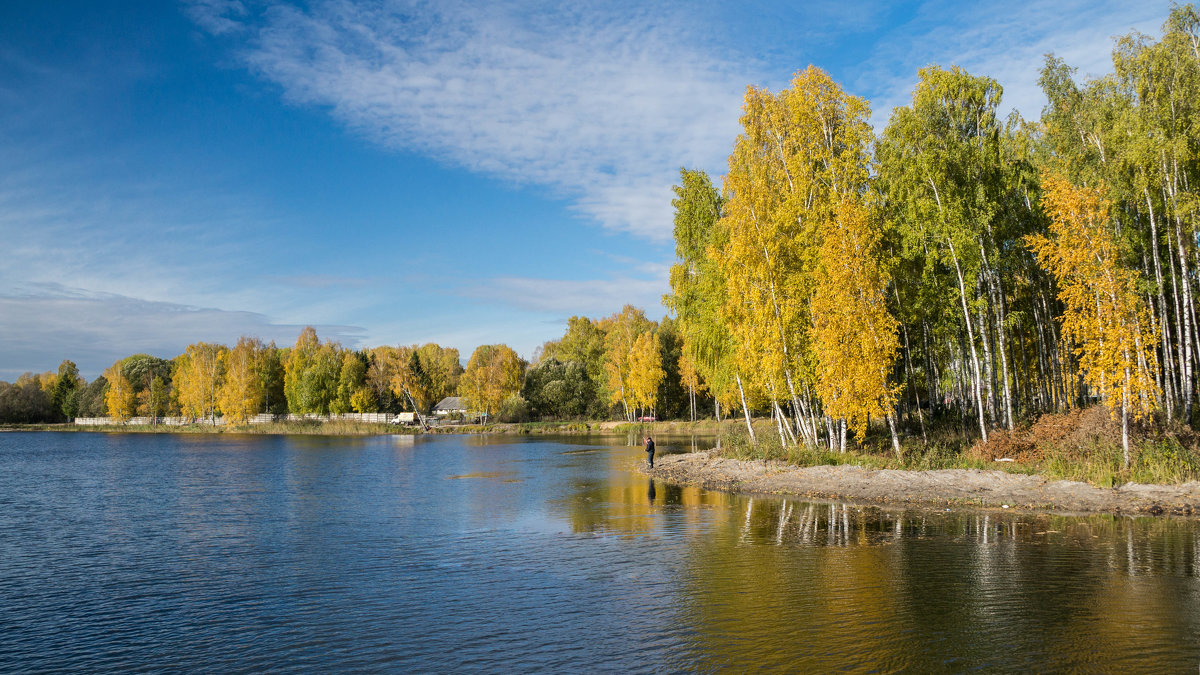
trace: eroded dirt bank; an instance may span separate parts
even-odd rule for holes
[[[886,502],[931,505],[966,505],[1047,510],[1070,513],[1102,512],[1150,514],[1200,515],[1200,481],[1175,486],[1128,484],[1110,490],[1079,482],[1055,480],[994,470],[987,471],[958,469],[929,471],[876,470],[852,466],[823,466],[796,468],[778,462],[744,461],[719,457],[709,451],[656,457],[656,467],[646,472],[669,482],[735,492],[775,494],[875,503]]]

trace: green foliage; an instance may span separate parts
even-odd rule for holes
[[[102,375],[96,378],[80,391],[77,396],[77,404],[76,417],[101,417],[106,415],[106,408],[105,397],[109,384],[107,379]]]
[[[332,403],[337,396],[338,382],[341,370],[340,346],[330,342],[321,343],[313,327],[306,327],[301,333],[294,348],[289,353],[285,364],[284,387],[290,413],[305,414],[309,413],[328,414]]]
[[[40,385],[39,381],[26,374],[15,383],[0,382],[0,422],[24,424],[50,422],[57,420],[59,412],[53,405],[52,398]]]
[[[80,376],[78,368],[75,363],[69,360],[65,360],[59,365],[57,378],[51,397],[51,405],[56,416],[63,420],[70,420],[76,416],[79,403],[77,393],[85,384],[84,380]]]
[[[526,422],[529,418],[529,405],[527,401],[518,394],[514,393],[506,397],[499,406],[496,413],[496,417],[498,421],[507,423]]]
[[[275,414],[285,414],[288,410],[285,389],[284,350],[277,348],[273,341],[262,351],[258,372],[259,382],[263,395],[263,406],[264,412]]]
[[[580,316],[573,316],[568,319],[566,332],[560,340],[545,344],[541,359],[553,358],[565,363],[574,361],[583,365],[588,378],[597,388],[597,397],[605,382],[604,356],[605,350],[605,331],[599,321]],[[594,404],[589,401],[589,408]]]
[[[586,417],[596,409],[597,400],[595,384],[588,375],[586,366],[578,361],[561,361],[556,357],[544,358],[528,370],[521,394],[528,403],[530,415],[538,419],[577,419]]]

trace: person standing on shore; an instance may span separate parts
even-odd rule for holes
[[[654,464],[655,444],[652,438],[647,434],[644,438],[645,451],[647,452],[649,468],[653,468]]]

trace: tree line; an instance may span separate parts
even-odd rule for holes
[[[1012,429],[1021,420],[1103,399],[1122,419],[1128,458],[1128,420],[1153,414],[1193,424],[1200,351],[1195,295],[1200,258],[1200,18],[1189,4],[1173,8],[1158,42],[1137,33],[1119,39],[1113,53],[1114,74],[1080,82],[1063,60],[1047,55],[1039,81],[1048,102],[1039,121],[997,115],[1003,90],[995,80],[956,68],[923,67],[909,105],[895,108],[881,133],[871,132],[868,101],[849,94],[823,71],[811,66],[778,93],[750,86],[721,190],[701,171],[683,169],[674,202],[677,257],[666,302],[678,319],[685,360],[720,405],[744,410],[749,428],[750,410],[771,411],[781,442],[844,448],[847,428],[861,434],[872,418],[886,424],[898,453],[897,423],[925,436],[930,417],[957,419],[985,441],[992,429]]]
[[[110,417],[121,423],[135,417],[181,416],[201,420],[243,423],[258,414],[324,414],[415,411],[427,415],[445,396],[463,396],[470,411],[488,418],[513,421],[652,416],[665,413],[676,416],[685,406],[678,373],[679,339],[669,318],[661,324],[647,318],[642,310],[629,306],[608,319],[571,318],[563,338],[540,346],[531,365],[505,344],[482,345],[473,352],[464,369],[457,349],[435,344],[388,346],[353,351],[333,341],[322,341],[311,326],[302,330],[293,346],[282,347],[243,335],[234,346],[204,342],[193,343],[171,360],[140,353],[120,359],[89,384],[72,361],[64,360],[57,372],[25,373],[14,383],[0,382],[0,423],[60,422],[79,417]]]

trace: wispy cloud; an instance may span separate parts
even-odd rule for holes
[[[144,352],[167,358],[180,354],[190,342],[205,341],[233,344],[241,335],[251,335],[285,344],[292,343],[302,326],[274,323],[262,314],[150,301],[120,295],[94,292],[52,284],[32,284],[20,290],[0,295],[0,345],[0,379],[8,379],[26,370],[54,369],[63,358],[70,358],[90,380],[115,361],[130,354]],[[343,341],[349,345],[355,344],[364,332],[358,326],[316,326],[322,338]]]
[[[371,279],[355,277],[347,277],[334,275],[308,274],[306,275],[271,276],[267,279],[288,286],[297,287],[303,289],[355,289],[368,287],[375,283]]]
[[[467,297],[535,312],[559,315],[603,316],[620,310],[623,305],[630,304],[643,308],[651,315],[662,315],[661,297],[668,289],[666,277],[640,278],[629,276],[616,276],[611,278],[590,280],[569,280],[523,277],[502,277],[490,280],[486,285],[476,285],[461,289],[461,294]]]
[[[573,201],[579,211],[609,228],[659,240],[669,238],[671,222],[670,191],[680,165],[720,166],[736,134],[738,113],[745,84],[752,81],[745,69],[714,58],[693,38],[686,13],[644,8],[634,2],[603,5],[429,2],[355,3],[328,0],[311,3],[308,9],[276,4],[245,25],[255,34],[244,45],[243,58],[251,69],[281,86],[287,99],[299,104],[322,106],[351,129],[384,146],[424,153],[447,163],[517,183],[543,186]],[[208,12],[210,17],[234,21],[235,13]]]
[[[199,26],[215,35],[221,35],[238,32],[244,26],[236,19],[246,15],[246,7],[238,0],[186,0],[184,5],[186,14]]]
[[[1167,2],[1141,3],[1106,1],[1066,0],[1052,4],[1039,2],[979,3],[927,2],[890,32],[864,61],[852,87],[871,97],[876,129],[883,129],[893,107],[908,104],[917,79],[917,69],[929,64],[958,65],[974,74],[992,77],[1004,87],[1003,113],[1016,109],[1026,119],[1039,119],[1045,100],[1037,81],[1046,53],[1054,53],[1079,69],[1081,75],[1110,73],[1113,38],[1135,30],[1156,35],[1170,8]]]

